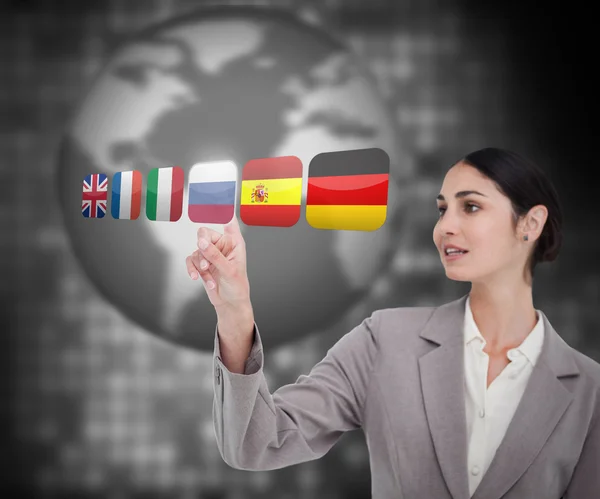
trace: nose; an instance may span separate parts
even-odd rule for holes
[[[450,209],[446,208],[443,214],[439,219],[437,225],[437,229],[441,235],[450,234],[457,234],[460,230],[460,225],[459,216],[453,215]]]

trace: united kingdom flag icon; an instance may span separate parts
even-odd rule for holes
[[[103,218],[107,211],[108,183],[108,179],[106,174],[99,173],[87,175],[83,180],[82,205],[82,215],[86,218]]]

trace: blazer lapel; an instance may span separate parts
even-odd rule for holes
[[[421,332],[420,336],[439,345],[419,358],[421,384],[427,418],[435,450],[444,479],[454,499],[469,499],[467,460],[468,446],[464,400],[464,339],[463,335],[464,315],[467,295],[436,308]],[[544,322],[544,341],[540,355],[533,370],[522,398],[489,467],[471,499],[499,499],[507,492],[529,467],[554,430],[574,397],[563,385],[560,378],[581,374],[572,356],[571,348],[557,333],[544,313],[540,311]]]
[[[467,467],[467,439],[464,388],[464,353],[463,330],[464,314],[467,295],[459,299],[435,308],[430,318],[419,335],[440,345],[419,358],[419,366],[422,390],[426,414],[435,450],[442,473],[453,499],[469,499]]]
[[[570,348],[554,329],[545,315],[540,311],[544,321],[544,341],[540,355],[531,375],[522,398],[492,461],[474,494],[472,499],[497,499],[503,496],[523,474],[531,464],[555,428],[558,422],[573,399],[571,392],[564,387],[560,378],[566,376],[578,375],[579,371],[572,355]]]

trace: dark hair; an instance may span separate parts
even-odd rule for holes
[[[530,160],[514,152],[498,148],[484,148],[469,154],[463,158],[463,162],[475,168],[494,182],[499,191],[510,199],[513,211],[513,228],[515,228],[519,217],[525,214],[534,206],[540,204],[545,206],[548,211],[548,216],[542,232],[528,261],[532,279],[537,263],[554,261],[557,257],[562,243],[562,232],[563,214],[557,193],[552,183],[543,170],[536,164]]]

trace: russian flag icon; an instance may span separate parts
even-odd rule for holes
[[[216,162],[197,163],[191,169],[189,177],[188,216],[192,222],[204,223],[225,224],[231,221],[234,215],[237,179],[237,167],[232,161],[218,161]]]

